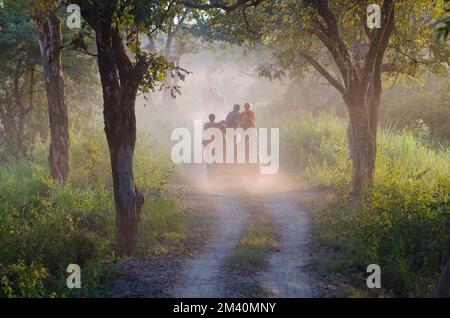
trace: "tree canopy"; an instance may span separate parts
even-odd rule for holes
[[[235,11],[228,15],[218,12],[211,16],[203,16],[199,18],[200,23],[198,29],[206,39],[230,40],[242,45],[263,46],[272,52],[272,63],[261,66],[262,74],[271,77],[289,76],[293,77],[302,75],[311,67],[323,67],[323,71],[327,71],[328,75],[342,82],[336,64],[326,43],[326,39],[320,34],[327,30],[318,30],[318,26],[329,28],[327,21],[309,1],[264,1],[258,6]],[[449,44],[435,41],[435,24],[445,13],[444,0],[424,0],[411,2],[395,1],[395,27],[383,60],[383,71],[385,75],[400,77],[417,76],[426,66],[427,70],[441,73],[447,71],[450,51]],[[330,18],[338,29],[335,35],[340,37],[343,46],[348,52],[351,64],[360,69],[364,66],[364,56],[369,50],[370,41],[376,33],[377,29],[372,30],[367,27],[367,9],[369,2],[349,0],[337,1],[328,1]],[[381,6],[382,1],[374,1]]]

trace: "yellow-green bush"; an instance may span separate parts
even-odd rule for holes
[[[378,149],[375,180],[375,186],[368,201],[356,206],[349,203],[347,196],[350,189],[351,164],[348,158],[345,121],[332,115],[321,115],[315,118],[307,114],[291,115],[287,118],[279,118],[278,122],[282,136],[281,153],[296,171],[306,177],[314,184],[325,184],[335,187],[341,195],[339,199],[328,206],[314,217],[318,235],[322,242],[339,250],[342,254],[342,261],[338,269],[348,274],[352,272],[364,273],[368,264],[375,263],[382,267],[383,285],[386,290],[397,296],[429,296],[439,274],[441,266],[450,257],[450,209],[448,203],[450,191],[450,158],[448,149],[436,150],[416,139],[413,134],[407,131],[397,131],[392,128],[380,128],[378,138]],[[361,288],[365,283],[361,280]]]
[[[48,148],[47,143],[37,140],[33,149],[30,150],[30,158],[19,161],[10,160],[2,162],[0,169],[0,297],[52,297],[77,296],[90,297],[104,295],[105,282],[114,271],[114,225],[115,213],[108,150],[103,130],[88,123],[74,122],[71,135],[72,173],[66,185],[57,184],[50,178],[47,165]],[[142,218],[141,235],[145,240],[150,234],[145,231],[154,231],[152,215],[168,215],[165,221],[168,225],[156,232],[154,242],[158,240],[168,228],[173,227],[173,231],[180,231],[184,219],[177,214],[182,214],[172,198],[162,191],[172,168],[169,160],[156,154],[149,146],[149,141],[140,135],[136,149],[135,172],[138,185],[146,197]],[[71,262],[80,265],[82,269],[82,290],[69,290],[65,285],[67,276],[66,269]]]

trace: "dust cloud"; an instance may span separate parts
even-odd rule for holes
[[[251,101],[257,114],[262,109],[271,107],[274,101],[285,94],[288,80],[280,81],[273,81],[259,76],[258,68],[261,63],[262,55],[255,52],[248,52],[242,48],[232,47],[220,50],[218,46],[198,53],[183,55],[180,62],[180,66],[190,72],[186,77],[185,81],[178,81],[181,91],[181,95],[176,94],[176,98],[169,97],[167,92],[158,91],[139,96],[136,105],[136,112],[138,129],[149,133],[158,139],[162,139],[170,143],[170,134],[173,129],[179,127],[186,127],[192,131],[194,120],[202,120],[206,122],[210,113],[214,113],[217,121],[224,120],[228,112],[232,110],[233,104],[237,103],[243,105],[246,101]]]

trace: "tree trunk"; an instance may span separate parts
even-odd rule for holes
[[[116,249],[119,255],[129,255],[133,253],[138,239],[138,227],[140,210],[144,200],[142,195],[137,189],[135,183],[133,169],[133,157],[135,141],[135,132],[132,128],[134,119],[134,115],[126,114],[118,110],[125,110],[130,104],[126,102],[122,104],[105,105],[104,120],[105,118],[105,129],[110,153],[112,172],[116,213]],[[125,114],[125,118],[121,117]]]
[[[28,105],[27,109],[22,102],[21,98],[18,93],[16,99],[18,103],[19,112],[18,113],[17,137],[17,150],[24,155],[25,151],[24,145],[25,129],[25,122],[27,114],[33,109],[34,83],[34,79],[35,65],[31,64],[29,71],[29,80]]]
[[[98,52],[98,62],[102,85],[104,105],[104,112],[105,131],[109,148],[111,163],[116,213],[116,251],[118,255],[130,255],[134,252],[138,237],[138,231],[139,215],[145,198],[138,190],[135,184],[133,169],[133,160],[136,138],[135,102],[139,83],[133,76],[134,74],[126,69],[125,63],[121,64],[120,60],[127,57],[117,29],[111,29],[110,24],[98,24],[96,28],[96,37]]]
[[[349,141],[350,157],[352,161],[352,189],[354,197],[360,197],[363,192],[370,189],[373,184],[374,173],[375,169],[376,147],[376,133],[374,134],[369,124],[367,113],[367,109],[352,106],[349,110],[350,117],[349,128]]]
[[[14,77],[14,85],[13,92],[15,103],[17,110],[17,122],[15,134],[16,139],[16,143],[14,151],[15,155],[18,156],[23,153],[23,140],[25,112],[24,106],[22,102],[20,88],[21,62],[17,61],[16,69]]]
[[[113,183],[116,212],[116,250],[119,255],[130,255],[134,252],[138,238],[138,227],[140,211],[144,201],[143,195],[137,189],[134,178],[133,165],[134,151],[136,139],[136,127],[134,109],[136,94],[132,89],[122,87],[119,100],[113,99],[104,105],[104,111],[105,131],[107,138],[110,153]]]
[[[344,97],[349,113],[349,124],[348,131],[349,153],[352,163],[352,195],[359,198],[367,191],[371,189],[374,182],[374,178],[377,148],[377,128],[378,110],[380,102],[381,90],[381,78],[376,77],[371,80],[368,90],[365,94],[357,91],[351,92]]]
[[[64,100],[64,80],[61,59],[61,25],[56,13],[50,13],[46,16],[37,16],[37,21],[39,45],[41,52],[44,70],[45,82],[47,96],[51,138],[49,157],[49,164],[52,177],[63,184],[68,178],[70,171],[69,127],[68,126],[68,114],[67,107]]]

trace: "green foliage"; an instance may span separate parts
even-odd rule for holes
[[[3,72],[15,67],[15,63],[12,61],[26,60],[31,62],[29,63],[36,63],[40,58],[38,45],[37,41],[36,28],[34,21],[32,19],[32,12],[26,8],[27,1],[20,0],[19,3],[13,3],[17,1],[6,1],[4,9],[0,10],[0,56],[2,59],[2,63],[0,64],[0,68]]]
[[[371,263],[380,264],[382,271],[384,289],[396,296],[430,296],[442,266],[450,257],[450,210],[448,201],[450,190],[450,159],[448,148],[440,151],[429,148],[421,142],[410,132],[384,128],[379,130],[375,185],[371,195],[366,202],[356,205],[349,203],[347,195],[350,189],[350,164],[347,152],[345,121],[332,115],[322,115],[316,118],[306,114],[296,114],[279,120],[285,146],[294,168],[300,173],[307,176],[312,183],[329,185],[338,189],[340,195],[338,200],[330,204],[314,217],[320,242],[339,250],[341,262],[332,264],[334,270],[351,276],[351,273],[365,273],[366,266]],[[362,289],[365,288],[364,280],[360,276],[354,283]]]
[[[34,132],[24,128],[30,124],[30,119],[35,107],[42,99],[42,94],[38,94],[42,84],[39,77],[34,74],[40,59],[40,55],[37,40],[37,32],[30,8],[26,7],[28,1],[4,1],[4,9],[0,10],[0,127],[0,142],[2,146],[0,150],[0,158],[10,155],[19,156],[25,152],[24,146],[30,143]],[[31,99],[30,89],[35,92]]]
[[[318,182],[328,184],[337,184],[342,185],[347,183],[350,176],[351,168],[351,163],[347,155],[346,134],[345,129],[341,129],[343,124],[341,119],[331,115],[324,115],[324,120],[318,120],[309,113],[305,112],[277,118],[270,124],[274,127],[280,127],[280,158],[283,166],[287,166],[296,171],[300,171],[313,182]]]
[[[127,1],[112,1],[106,2],[99,0],[86,2],[87,1],[63,1],[67,3],[79,4],[81,13],[87,24],[83,24],[83,29],[72,36],[71,46],[78,50],[87,51],[87,41],[91,36],[91,31],[100,32],[95,26],[100,19],[106,19],[111,23],[100,26],[109,32],[126,35],[126,49],[133,53],[133,57],[125,56],[126,62],[133,73],[142,93],[147,93],[164,86],[168,76],[177,77],[183,81],[187,72],[183,69],[175,67],[174,63],[163,55],[143,48],[141,40],[143,35],[148,37],[149,41],[154,41],[157,35],[162,32],[167,31],[168,25],[172,24],[175,16],[184,10],[184,5],[170,1],[161,0],[148,2],[139,0]],[[97,50],[97,54],[102,55],[115,48],[110,46],[107,50]],[[172,94],[179,93],[179,86],[175,86],[170,89]],[[108,42],[103,44],[108,47]],[[119,76],[124,76],[123,71]]]
[[[188,223],[189,219],[185,209],[179,207],[172,196],[165,194],[160,194],[157,196],[150,196],[143,208],[140,227],[140,242],[138,248],[140,254],[150,255],[169,254],[183,254],[185,246],[184,242],[188,238],[189,232]]]
[[[450,17],[448,16],[450,12],[450,8],[447,8],[445,11],[447,15],[447,17],[446,17],[441,21],[440,22],[437,27],[437,38],[440,40],[447,40],[448,37],[450,32]]]
[[[0,165],[0,240],[2,244],[0,251],[0,297],[93,297],[106,295],[106,283],[114,274],[114,225],[115,213],[110,176],[109,157],[103,132],[85,119],[73,122],[76,129],[71,131],[71,139],[73,167],[72,177],[67,184],[63,186],[54,182],[49,176],[47,164],[48,145],[38,141],[31,152],[32,160],[13,161]],[[167,195],[163,189],[171,170],[171,166],[166,159],[155,155],[144,138],[140,136],[136,153],[136,173],[139,185],[146,196],[147,201],[143,208],[141,226],[142,241],[138,244],[144,245],[154,253],[169,250],[166,246],[172,246],[175,242],[180,245],[185,236],[186,230],[184,223],[187,219],[183,211],[176,206],[174,199]],[[66,286],[66,267],[72,263],[80,265],[82,269],[82,290],[69,290]]]
[[[448,77],[439,78],[432,76],[427,77],[423,87],[415,86],[414,91],[410,88],[398,85],[387,91],[382,98],[380,110],[380,118],[382,123],[392,125],[392,124],[401,129],[405,128],[411,131],[418,137],[428,139],[433,139],[447,145],[450,140],[450,98]]]
[[[26,157],[30,146],[38,135],[45,137],[48,133],[48,122],[47,99],[42,74],[41,57],[38,44],[36,22],[34,18],[34,6],[31,0],[5,0],[0,15],[0,142],[0,160],[6,160],[12,155],[16,157]],[[62,22],[63,32],[63,58],[66,102],[71,116],[87,109],[92,109],[94,105],[100,104],[101,98],[99,87],[100,82],[95,58],[76,51],[67,43],[76,31],[67,29]],[[22,149],[18,149],[18,139],[22,139]],[[91,34],[88,44],[92,44],[95,40]],[[19,133],[23,124],[23,134]],[[15,86],[16,80],[18,85],[17,90]],[[30,95],[31,88],[34,93]]]
[[[26,266],[22,261],[18,263],[9,265],[5,267],[0,264],[0,275],[1,279],[0,284],[0,295],[10,298],[19,297],[42,297],[46,296],[45,290],[42,282],[48,275],[47,271],[44,267],[38,266],[32,263],[30,266]]]
[[[273,249],[276,244],[275,239],[275,227],[271,218],[267,215],[259,211],[251,215],[244,234],[235,250],[228,260],[228,262],[232,269],[247,272],[252,271],[254,272],[263,267],[271,250]]]
[[[60,296],[64,296],[68,290],[56,290],[51,286],[65,282],[65,270],[68,264],[75,263],[81,266],[91,260],[111,260],[113,256],[111,252],[113,247],[110,237],[112,237],[113,208],[111,195],[100,187],[90,190],[80,190],[69,184],[63,187],[54,183],[45,170],[29,162],[24,161],[13,165],[0,167],[1,192],[0,199],[0,236],[2,243],[0,254],[0,263],[7,269],[2,276],[5,288],[3,296],[49,296],[55,292]],[[26,290],[36,288],[35,295]],[[33,286],[30,285],[30,281],[35,281]]]
[[[15,154],[16,141],[4,133],[19,131],[9,118],[18,117],[18,98],[12,97],[13,92],[25,97],[22,102],[28,104],[31,73],[28,67],[36,64],[35,91],[42,91],[40,77],[41,69],[34,14],[46,14],[51,10],[56,10],[55,1],[37,1],[34,6],[30,0],[3,0],[0,13],[0,128],[0,235],[2,246],[0,250],[0,297],[92,297],[105,295],[105,283],[114,273],[114,225],[115,215],[109,154],[103,128],[93,123],[102,121],[93,109],[100,103],[99,78],[95,58],[84,54],[88,51],[95,56],[95,33],[84,20],[81,30],[64,30],[63,60],[65,75],[66,102],[70,111],[72,176],[66,185],[57,184],[48,176],[48,121],[44,105],[45,94],[36,93],[33,99],[34,105],[24,126],[27,141],[19,156]],[[186,236],[186,215],[164,189],[173,168],[168,157],[156,154],[147,136],[138,136],[135,158],[135,179],[146,200],[141,217],[142,252],[153,254],[171,252],[180,247]],[[140,50],[138,33],[147,32],[151,39],[165,29],[167,21],[173,21],[174,15],[185,8],[181,5],[168,6],[168,1],[100,1],[92,2],[80,1],[83,13],[88,11],[98,17],[112,13],[112,29],[118,27],[127,38],[127,49],[136,54],[131,62],[140,77],[141,91],[147,92],[166,80],[174,66],[159,55]],[[65,284],[67,266],[70,262],[82,266],[82,290],[68,290]],[[13,85],[16,78],[20,87],[15,91]],[[182,80],[184,73],[177,76]]]
[[[261,64],[261,74],[271,78],[276,78],[288,76],[294,77],[307,74],[311,66],[311,59],[304,56],[311,56],[331,74],[336,74],[337,70],[333,65],[329,49],[319,38],[323,30],[318,29],[317,21],[328,22],[308,5],[316,1],[284,0],[286,1],[263,1],[257,6],[235,11],[229,14],[218,11],[211,12],[206,16],[200,16],[198,20],[198,33],[206,38],[232,42],[255,47],[262,45],[270,51],[274,58]],[[395,28],[383,60],[386,66],[385,75],[394,78],[404,75],[419,76],[424,69],[438,73],[448,72],[449,51],[447,42],[434,40],[436,29],[431,25],[445,14],[445,0],[422,0],[415,1],[395,2]],[[339,36],[351,55],[354,66],[361,67],[365,62],[362,48],[368,46],[376,30],[369,31],[365,28],[367,1],[345,0],[330,0],[326,2],[336,20]],[[376,1],[380,6],[383,1]]]

